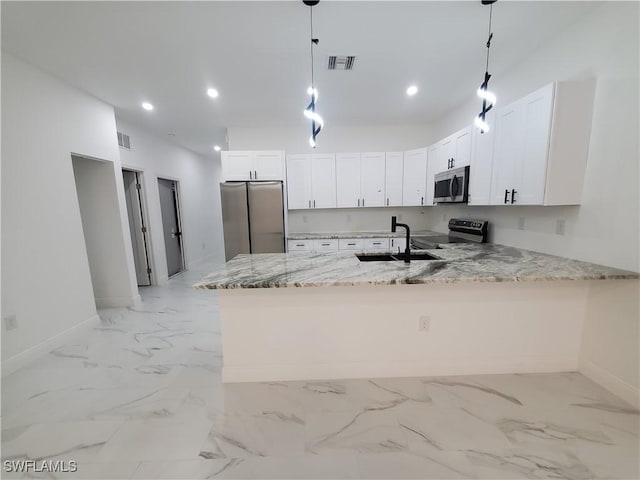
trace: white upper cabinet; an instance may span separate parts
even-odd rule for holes
[[[221,154],[222,180],[225,181],[242,181],[252,179],[253,171],[253,152],[249,151],[223,151]]]
[[[491,191],[494,139],[496,120],[495,108],[486,114],[486,120],[490,127],[489,131],[481,134],[478,128],[472,128],[471,139],[471,155],[468,204],[470,205],[490,205],[491,201]]]
[[[402,196],[403,192],[403,152],[387,152],[385,155],[385,197],[384,206],[401,206],[403,200]]]
[[[284,153],[281,151],[257,151],[253,153],[254,172],[253,179],[256,180],[284,180]]]
[[[312,185],[311,162],[311,155],[307,154],[296,154],[294,155],[287,155],[286,161],[287,177],[287,183],[288,209],[305,209],[312,208]]]
[[[385,169],[386,157],[384,152],[369,152],[361,154],[361,170],[360,180],[361,206],[366,207],[379,207],[385,205]]]
[[[336,180],[337,202],[337,207],[360,207],[362,198],[361,195],[361,157],[360,153],[338,153],[336,156]]]
[[[496,116],[491,193],[491,205],[580,205],[589,144],[595,81],[589,80],[576,82],[558,82],[550,84],[517,101],[498,110]]]
[[[403,206],[418,206],[425,205],[427,174],[427,148],[413,150],[404,152],[403,191]]]
[[[425,204],[429,205],[433,205],[435,181],[434,178],[435,174],[447,169],[446,168],[447,162],[444,157],[442,143],[438,143],[428,148],[428,162]]]
[[[222,181],[228,181],[267,180],[284,180],[284,153],[281,151],[223,151],[221,155],[222,171]]]
[[[457,132],[452,136],[455,148],[451,164],[451,168],[458,168],[470,165],[471,159],[471,127],[467,127]]]
[[[334,154],[311,154],[312,187],[313,198],[312,199],[312,208],[336,208],[336,162]]]

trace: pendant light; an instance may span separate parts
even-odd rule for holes
[[[316,149],[316,138],[324,126],[324,122],[321,116],[316,111],[316,104],[318,97],[318,91],[315,85],[314,78],[314,47],[319,43],[318,39],[313,37],[313,6],[317,5],[320,0],[303,0],[304,4],[310,7],[310,28],[311,38],[310,47],[311,69],[311,85],[307,91],[311,98],[309,105],[304,109],[304,115],[311,120],[311,134],[309,141],[311,147]]]
[[[488,5],[490,6],[488,39],[486,45],[487,49],[486,64],[484,79],[477,91],[477,95],[482,99],[482,110],[475,119],[474,125],[479,128],[481,133],[487,132],[490,128],[489,124],[486,121],[486,114],[492,109],[496,102],[496,96],[488,90],[488,83],[491,76],[488,71],[489,67],[489,55],[491,43],[493,35],[491,31],[492,15],[493,4],[498,0],[481,0],[482,5]]]

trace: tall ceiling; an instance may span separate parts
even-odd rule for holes
[[[297,1],[133,2],[2,2],[2,49],[33,64],[115,106],[117,116],[162,135],[175,134],[172,140],[199,153],[210,155],[213,144],[223,143],[226,126],[295,126],[307,123],[301,112],[308,102],[306,89],[310,83],[309,8]],[[428,124],[473,95],[484,74],[489,8],[476,1],[323,1],[314,8],[314,35],[321,40],[316,50],[315,76],[320,93],[317,108],[326,121],[338,125]],[[495,75],[510,69],[566,27],[599,6],[597,2],[559,1],[503,1],[494,4],[490,71]],[[356,55],[353,71],[327,71],[328,55]],[[404,90],[412,83],[420,88],[416,96],[408,99]],[[219,89],[220,96],[214,100],[205,95],[208,87]],[[149,113],[140,108],[143,101],[151,102],[156,109]]]

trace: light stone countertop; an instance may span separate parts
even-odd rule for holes
[[[208,275],[193,287],[204,289],[271,288],[416,284],[438,284],[468,282],[506,282],[560,280],[638,279],[638,273],[496,244],[450,244],[441,249],[427,251],[439,260],[413,261],[409,264],[400,261],[384,262],[360,262],[354,252],[326,253],[295,252],[291,253],[239,255]]]
[[[345,239],[368,238],[404,238],[406,235],[404,228],[399,228],[397,232],[394,233],[389,231],[370,231],[348,232],[319,232],[297,233],[289,233],[287,237],[288,240],[305,240],[328,239]],[[411,231],[411,237],[434,235],[442,235],[432,231]]]

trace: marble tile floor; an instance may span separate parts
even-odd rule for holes
[[[639,475],[639,412],[578,373],[290,382],[222,385],[220,375],[222,360],[216,291],[195,291],[190,286],[212,268],[205,265],[172,279],[167,286],[142,288],[143,304],[140,310],[112,309],[101,311],[102,324],[91,332],[2,380],[2,478],[153,479],[258,478],[378,478],[393,479],[496,478],[637,479]],[[7,473],[5,461],[28,460],[76,460],[79,469],[74,473]]]

